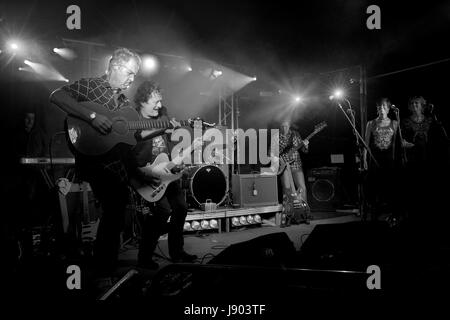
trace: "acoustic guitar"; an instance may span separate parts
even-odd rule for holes
[[[123,108],[117,111],[110,111],[97,103],[86,101],[88,102],[80,102],[84,107],[98,114],[106,116],[112,123],[112,127],[110,132],[106,134],[102,134],[97,130],[88,122],[72,115],[68,115],[66,119],[66,128],[70,143],[77,151],[85,155],[92,156],[97,156],[105,154],[119,144],[122,143],[132,146],[136,145],[137,141],[134,134],[138,130],[165,129],[173,128],[170,121],[166,121],[147,119],[142,119],[136,110],[130,107]],[[179,121],[182,126],[193,126],[195,121],[202,121],[202,127],[211,127],[215,125],[204,122],[199,118],[184,120]]]

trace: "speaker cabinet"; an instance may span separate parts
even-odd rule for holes
[[[301,247],[299,260],[303,267],[331,269],[340,268],[355,270],[361,267],[365,270],[370,264],[377,264],[381,265],[389,261],[393,261],[401,250],[396,245],[400,243],[395,237],[396,235],[385,221],[373,222],[364,222],[359,221],[355,222],[316,225],[311,233]]]
[[[238,175],[234,174],[232,177],[232,182],[233,202],[243,207],[278,205],[278,199],[277,176],[254,174],[242,174]]]
[[[340,168],[336,167],[321,167],[319,168],[315,168],[310,170],[307,175],[307,181],[308,203],[312,211],[335,211],[337,207],[341,204],[341,194],[342,188],[340,174]]]
[[[208,263],[211,264],[221,264],[255,266],[271,266],[284,264],[290,261],[294,258],[296,251],[293,243],[285,232],[279,232],[261,236],[247,241],[231,245],[221,252]]]

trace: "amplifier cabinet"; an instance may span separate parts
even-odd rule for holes
[[[340,168],[336,167],[320,167],[311,169],[307,174],[307,181],[308,203],[312,211],[335,211],[341,202],[341,196],[342,190]]]
[[[278,205],[278,198],[277,175],[245,174],[232,174],[232,186],[233,202],[243,207]]]

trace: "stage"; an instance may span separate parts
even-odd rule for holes
[[[237,228],[232,228],[230,232],[207,232],[190,233],[185,234],[185,250],[192,254],[196,254],[199,258],[199,263],[206,263],[223,250],[231,245],[272,233],[285,232],[289,237],[295,246],[296,250],[300,250],[301,246],[316,225],[323,224],[353,222],[361,219],[351,212],[312,212],[313,219],[308,224],[292,225],[288,227],[280,227],[275,224],[275,217],[272,217],[268,220],[263,219],[263,223],[258,226],[254,225],[250,225]],[[133,242],[124,246],[119,257],[121,267],[117,269],[118,274],[123,273],[126,269],[136,265],[138,248]],[[167,243],[167,235],[163,235],[160,239],[158,247],[156,251],[155,260],[159,264],[161,268],[170,264]],[[233,211],[235,214],[242,213],[242,210],[249,212],[261,212],[268,207],[251,208],[238,210]],[[198,217],[198,213],[192,215],[188,215],[188,221]],[[150,275],[158,271],[146,270]],[[223,216],[223,212],[213,216],[217,218],[219,214]]]

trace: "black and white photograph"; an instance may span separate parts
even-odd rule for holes
[[[450,192],[450,99],[448,86],[450,74],[450,1],[292,1],[212,0],[168,1],[7,0],[0,2],[0,90],[2,153],[0,257],[2,302],[26,305],[42,302],[57,309],[59,304],[86,305],[142,306],[147,318],[196,319],[298,319],[306,312],[330,311],[332,303],[350,311],[356,307],[382,308],[419,298],[445,297],[450,284]]]

